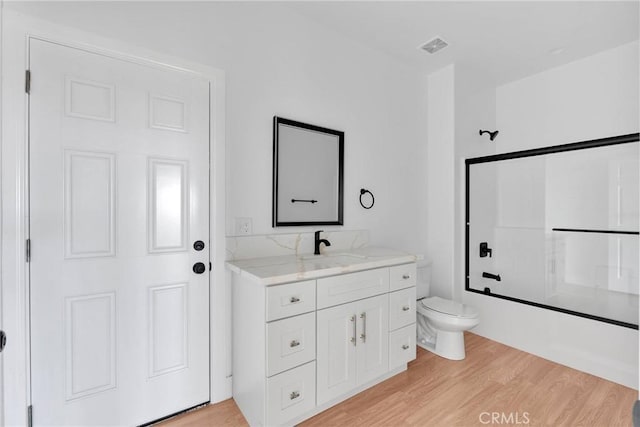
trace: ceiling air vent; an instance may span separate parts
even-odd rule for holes
[[[420,48],[430,53],[431,54],[433,54],[444,48],[448,46],[448,43],[438,37],[435,38],[420,46]]]

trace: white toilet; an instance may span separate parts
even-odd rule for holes
[[[465,348],[463,332],[477,326],[480,322],[478,311],[473,307],[450,300],[437,297],[428,297],[430,285],[430,264],[425,264],[419,267],[417,289],[417,345],[440,356],[453,360],[461,360],[465,358]]]

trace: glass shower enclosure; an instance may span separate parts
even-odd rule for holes
[[[640,291],[639,266],[639,205],[639,134],[622,136],[470,159],[466,159],[466,290],[636,329],[638,329],[638,299]]]

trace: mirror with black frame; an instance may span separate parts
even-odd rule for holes
[[[343,174],[344,132],[304,123],[275,116],[273,122],[273,226],[343,225]]]

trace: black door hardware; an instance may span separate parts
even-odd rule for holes
[[[206,271],[206,267],[204,263],[200,262],[193,264],[193,272],[197,274],[201,274],[205,272]]]
[[[199,240],[198,240],[194,242],[193,246],[194,250],[198,251],[202,251],[205,247],[205,243],[203,241]]]
[[[4,331],[0,330],[0,352],[2,352],[6,345],[6,335]]]
[[[488,243],[486,242],[481,242],[479,246],[479,256],[482,257],[486,257],[487,255],[490,257],[492,257],[492,249],[488,247]]]
[[[319,201],[315,200],[311,199],[312,200],[304,199],[291,199],[291,203],[302,202],[306,203],[310,203],[314,204],[318,202]]]
[[[490,274],[492,273],[483,272],[482,275],[483,278],[487,278],[492,279],[497,281],[501,281],[501,279],[500,275]]]

